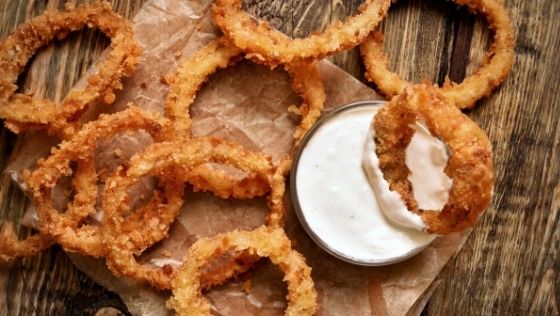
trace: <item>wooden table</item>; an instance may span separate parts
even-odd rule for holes
[[[425,310],[428,315],[530,314],[535,315],[558,314],[560,279],[560,182],[560,100],[558,96],[560,83],[560,2],[556,0],[519,1],[507,0],[506,4],[517,32],[516,57],[512,75],[496,93],[481,102],[469,115],[487,131],[494,145],[497,180],[493,206],[484,215],[458,257],[448,264],[438,281],[439,285]],[[386,38],[386,49],[391,57],[391,67],[408,79],[425,79],[441,83],[447,74],[457,82],[479,65],[490,39],[485,19],[473,16],[466,10],[445,1],[401,1],[391,7],[390,15],[383,25]],[[6,307],[9,315],[92,315],[102,306],[112,306],[125,310],[117,295],[107,291],[74,268],[62,250],[55,247],[40,256],[19,261],[12,266],[8,280],[2,285],[11,296]],[[107,40],[93,32],[83,32],[42,52],[20,81],[26,90],[55,99],[60,99],[107,44]],[[320,29],[335,19],[354,13],[360,0],[313,0],[303,1],[255,0],[247,2],[250,12],[267,19],[292,36],[304,36],[311,31]],[[8,35],[18,24],[48,8],[61,7],[64,1],[4,0],[0,4],[0,39]],[[4,175],[0,183],[0,218],[18,219],[27,203],[21,194]],[[332,58],[335,63],[362,79],[363,67],[355,50]],[[3,129],[0,135],[0,168],[4,168],[12,150],[21,140]],[[113,0],[115,10],[128,17],[134,16],[144,0]]]

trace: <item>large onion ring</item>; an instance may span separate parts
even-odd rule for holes
[[[0,79],[0,118],[5,119],[8,127],[17,132],[29,127],[46,126],[57,135],[70,136],[76,131],[72,123],[93,101],[100,100],[109,104],[115,100],[114,90],[122,88],[121,78],[130,75],[138,62],[141,51],[134,38],[131,23],[113,11],[109,3],[105,2],[98,2],[90,4],[84,4],[72,9],[64,11],[50,11],[23,24],[4,41],[0,47],[0,71],[3,75]],[[30,59],[38,49],[56,38],[64,38],[68,33],[78,30],[84,26],[97,28],[112,39],[111,51],[98,68],[97,73],[88,78],[88,83],[85,89],[74,89],[69,93],[59,106],[48,100],[40,100],[26,95],[14,93],[17,89],[16,80]]]
[[[379,23],[386,14],[390,5],[390,0],[365,0],[359,10],[359,14],[348,18],[343,22],[338,21],[329,26],[320,34],[314,34],[307,38],[299,39],[293,39],[278,31],[273,29],[265,22],[257,21],[242,10],[242,0],[216,0],[213,5],[213,20],[226,35],[231,38],[236,46],[247,52],[251,59],[271,65],[286,64],[296,61],[309,61],[323,58],[328,55],[354,47],[363,41],[366,37]]]
[[[254,173],[271,185],[272,192],[269,196],[269,205],[270,211],[267,217],[267,225],[271,227],[283,227],[285,219],[285,207],[283,199],[272,198],[278,196],[274,192],[278,190],[284,190],[285,185],[284,181],[277,182],[273,180],[274,167],[271,162],[269,157],[262,154],[248,151],[237,145],[215,138],[195,138],[181,141],[157,143],[152,145],[133,157],[127,170],[123,170],[108,180],[104,197],[103,205],[106,217],[103,227],[105,241],[110,252],[106,257],[109,268],[117,275],[126,275],[133,278],[145,280],[155,287],[161,289],[169,288],[175,270],[166,265],[162,268],[139,264],[134,255],[142,251],[136,251],[129,235],[123,232],[123,227],[126,222],[122,214],[127,211],[126,202],[128,198],[127,189],[141,178],[149,175],[156,176],[174,177],[179,181],[188,181],[189,170],[203,164],[210,163],[227,164],[248,173]],[[211,271],[206,278],[207,286],[218,284],[246,269],[247,263],[234,260],[225,267],[221,267],[216,271]],[[168,227],[157,222],[155,225],[167,231]],[[150,218],[149,214],[140,216]],[[169,169],[176,170],[169,174]],[[157,221],[157,215],[153,219]]]
[[[196,94],[208,77],[219,69],[225,68],[232,63],[242,52],[232,44],[225,36],[212,41],[192,56],[178,68],[175,78],[170,86],[169,92],[166,103],[166,116],[174,122],[177,137],[190,138],[192,135],[191,131],[192,121],[189,113],[189,109],[195,99]],[[325,100],[325,92],[317,66],[313,63],[293,63],[285,65],[285,69],[292,76],[292,89],[301,97],[303,102],[297,110],[303,118],[294,135],[296,147],[307,131],[315,122],[321,114]]]
[[[222,253],[229,251],[244,251],[249,250],[261,257],[267,257],[285,273],[285,280],[288,284],[288,305],[285,315],[313,315],[317,310],[317,295],[311,275],[311,268],[307,265],[303,256],[292,248],[290,241],[282,229],[271,229],[264,226],[252,231],[234,231],[209,238],[200,239],[190,248],[182,266],[172,283],[173,295],[167,302],[167,306],[175,310],[179,316],[198,315],[211,315],[211,304],[202,296],[201,275],[201,268],[211,259]]]
[[[170,86],[166,104],[166,116],[173,121],[177,137],[185,139],[192,137],[191,129],[192,125],[189,109],[195,99],[196,94],[208,77],[219,69],[228,67],[240,56],[241,51],[233,45],[227,37],[222,37],[212,41],[193,55],[178,68],[176,76]],[[296,150],[306,133],[320,116],[325,102],[325,92],[317,66],[313,63],[307,63],[302,62],[284,65],[285,70],[292,76],[292,88],[302,99],[302,105],[292,110],[301,116],[301,121],[294,134],[294,150]],[[239,190],[239,186],[231,185],[223,185],[228,178],[214,179],[213,183],[206,182],[213,177],[207,176],[200,176],[210,173],[203,165],[192,172],[189,181],[195,188],[204,189],[212,188],[213,193],[219,188],[221,197],[233,196],[239,198],[248,198],[265,194],[269,186],[251,179],[246,180],[243,190]],[[291,154],[281,162],[282,167],[279,173],[285,176],[291,167]],[[217,183],[222,183],[223,188],[216,187]],[[215,176],[220,174],[213,172]]]
[[[462,230],[476,223],[480,215],[491,202],[494,179],[491,144],[486,134],[472,121],[442,95],[439,89],[426,85],[408,86],[404,93],[393,98],[390,103],[379,111],[372,124],[375,130],[376,153],[379,158],[381,169],[392,190],[398,193],[402,197],[410,211],[419,214],[427,226],[430,233],[444,234]],[[409,171],[405,163],[404,152],[414,134],[412,126],[418,121],[423,123],[435,137],[440,138],[447,146],[450,156],[444,171],[453,181],[448,201],[441,211],[419,209],[412,193],[412,186],[407,178]]]
[[[98,180],[93,159],[93,154],[99,140],[108,138],[116,133],[141,129],[146,131],[157,141],[163,141],[171,138],[172,132],[169,121],[156,114],[144,111],[135,107],[131,107],[126,110],[112,115],[102,115],[98,120],[87,124],[71,139],[60,144],[46,160],[39,162],[37,169],[25,176],[29,188],[38,211],[40,222],[39,227],[40,231],[52,237],[67,250],[98,257],[104,255],[105,250],[98,226],[84,224],[80,226],[85,218],[95,212],[95,206],[97,195]],[[73,179],[75,188],[77,193],[65,212],[61,213],[54,207],[51,197],[51,191],[61,177],[72,173],[71,164],[73,160],[79,162],[80,166]],[[181,191],[179,197],[183,196]]]
[[[487,17],[490,29],[494,31],[494,40],[484,64],[473,74],[464,79],[462,83],[447,82],[441,89],[441,93],[451,102],[461,109],[472,108],[479,99],[488,95],[505,80],[511,69],[514,57],[514,31],[507,12],[501,1],[489,0],[453,0],[460,5],[465,5],[474,12],[480,12]],[[360,47],[366,70],[365,76],[367,80],[373,82],[385,96],[391,97],[403,92],[410,83],[402,79],[395,73],[388,70],[388,60],[383,51],[383,37],[381,33],[375,31]]]

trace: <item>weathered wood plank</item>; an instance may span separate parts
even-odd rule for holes
[[[558,274],[560,270],[560,232],[559,228],[560,212],[560,125],[560,99],[558,95],[560,78],[557,68],[560,63],[559,49],[560,7],[558,1],[505,1],[517,31],[516,61],[511,76],[496,94],[481,103],[471,116],[485,128],[494,144],[497,179],[494,206],[482,219],[460,255],[441,276],[443,283],[436,291],[428,310],[432,313],[448,314],[459,309],[466,314],[510,314],[543,315],[558,314],[560,279]],[[471,56],[479,60],[489,38],[484,19],[476,19]],[[477,65],[468,66],[467,74]]]

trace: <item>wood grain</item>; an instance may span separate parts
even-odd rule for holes
[[[555,0],[517,1],[506,0],[505,4],[517,30],[516,60],[511,76],[496,93],[481,102],[469,115],[487,131],[494,145],[497,180],[494,204],[483,217],[460,254],[440,276],[440,284],[423,313],[427,315],[486,315],[491,314],[546,315],[557,314],[560,300],[560,228],[560,101],[559,97],[560,73],[556,68],[560,65],[560,3]],[[441,83],[447,75],[454,80],[460,80],[473,71],[482,61],[491,38],[485,19],[449,2],[430,0],[401,0],[392,6],[389,17],[383,22],[382,29],[385,34],[385,48],[390,58],[391,68],[409,80],[426,80]],[[11,295],[7,308],[8,315],[56,315],[91,314],[105,304],[122,308],[122,303],[111,293],[101,288],[75,269],[60,249],[55,248],[41,256],[20,261],[11,268],[9,280],[4,286]],[[95,32],[84,32],[42,51],[21,80],[24,90],[60,100],[108,42]],[[334,20],[355,13],[360,0],[250,0],[245,2],[245,9],[294,37],[300,37],[323,28]],[[63,1],[0,1],[0,38],[4,38],[16,25],[48,8],[60,7]],[[17,220],[25,207],[25,198],[3,176],[0,180],[0,217]],[[356,50],[331,56],[334,62],[358,78],[363,78],[363,69]],[[0,133],[0,167],[4,167],[10,152],[20,141],[3,129]],[[117,10],[127,16],[132,16],[140,6],[143,0],[113,1]]]

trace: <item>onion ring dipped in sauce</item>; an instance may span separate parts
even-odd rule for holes
[[[4,75],[0,79],[0,118],[5,119],[5,126],[16,133],[31,128],[46,128],[52,133],[64,139],[75,133],[77,128],[75,122],[93,101],[101,101],[110,105],[115,99],[114,91],[122,88],[121,79],[131,74],[139,61],[141,50],[135,40],[131,23],[127,20],[114,12],[108,2],[96,2],[91,4],[85,4],[63,11],[49,11],[22,24],[0,45],[0,72]],[[35,98],[26,94],[15,93],[17,78],[36,51],[56,38],[61,39],[65,37],[71,32],[87,27],[98,29],[112,39],[111,51],[99,65],[97,72],[88,78],[87,86],[83,89],[75,89],[69,92],[60,105],[51,101]]]
[[[283,198],[278,198],[276,191],[285,189],[284,177],[278,180],[275,176],[275,169],[271,162],[270,157],[260,153],[249,151],[238,145],[215,138],[194,138],[179,141],[158,143],[152,145],[133,157],[127,170],[122,169],[109,179],[105,190],[103,205],[106,217],[103,227],[106,246],[110,251],[106,257],[109,268],[118,275],[124,275],[149,282],[154,288],[169,289],[175,272],[172,266],[157,267],[138,263],[135,256],[145,250],[137,247],[131,242],[129,232],[126,228],[126,216],[128,195],[126,190],[143,177],[151,175],[156,176],[173,177],[179,182],[188,180],[190,169],[206,163],[217,163],[229,165],[260,178],[269,184],[271,191],[268,197],[270,211],[267,217],[266,225],[273,228],[283,227],[285,220],[285,206]],[[246,270],[253,261],[254,256],[242,253],[233,255],[229,263],[207,273],[204,278],[204,287],[220,284],[226,280]],[[148,215],[146,208],[143,215],[139,215],[152,225],[164,227],[158,221],[158,212],[151,211]]]
[[[315,314],[317,310],[317,295],[311,275],[311,268],[307,266],[304,257],[293,249],[290,241],[282,229],[271,229],[267,227],[261,227],[252,231],[234,231],[209,238],[200,239],[190,248],[182,266],[172,283],[173,296],[167,302],[168,307],[175,310],[178,316],[198,315],[211,315],[211,304],[202,296],[201,269],[207,262],[221,253],[232,250],[239,251],[249,250],[259,256],[268,258],[284,272],[285,276],[284,280],[288,283],[288,304],[285,315],[294,315],[302,316]]]
[[[270,65],[287,64],[299,61],[308,61],[321,59],[331,54],[353,48],[363,41],[375,28],[387,13],[391,0],[367,0],[360,6],[358,15],[347,18],[344,22],[338,21],[327,27],[322,33],[314,34],[306,38],[293,39],[282,33],[270,27],[268,23],[262,21],[258,21],[242,10],[242,0],[216,0],[213,5],[213,21],[227,36],[253,60]]]
[[[364,155],[364,159],[373,155],[377,157],[377,163],[370,164],[368,175],[380,200],[387,199],[378,193],[388,194],[396,193],[400,196],[401,206],[396,203],[382,203],[381,208],[385,215],[399,224],[437,234],[445,234],[462,230],[476,223],[480,215],[488,206],[492,197],[494,178],[491,144],[486,134],[472,121],[442,95],[439,89],[426,85],[409,86],[404,93],[393,98],[387,106],[380,110],[373,120],[368,150],[373,152]],[[441,210],[420,208],[416,197],[418,190],[414,187],[409,168],[405,162],[405,150],[410,143],[418,123],[426,127],[430,134],[440,139],[445,145],[449,153],[449,158],[443,170],[452,181],[447,201]],[[374,185],[384,182],[381,177],[389,183],[389,191]]]
[[[23,175],[32,195],[40,219],[39,224],[39,230],[57,241],[66,250],[97,257],[103,256],[106,252],[101,235],[99,226],[85,223],[88,216],[95,214],[95,207],[98,195],[98,179],[94,159],[94,152],[99,141],[109,138],[117,133],[140,130],[144,130],[156,141],[163,141],[171,138],[173,132],[169,121],[152,112],[147,112],[135,107],[131,107],[126,110],[112,115],[103,115],[97,120],[87,124],[71,139],[60,144],[47,159],[38,162],[38,168]],[[59,212],[53,204],[51,192],[61,178],[72,174],[72,161],[78,162],[78,168],[73,178],[73,186],[76,193],[64,212]],[[175,195],[183,196],[181,192]],[[170,187],[169,191],[174,192]]]
[[[483,13],[487,18],[490,29],[494,31],[494,39],[485,61],[479,69],[460,83],[454,83],[447,80],[441,90],[441,94],[460,109],[472,108],[478,100],[488,95],[506,79],[513,65],[515,40],[513,26],[502,1],[486,0],[454,0],[457,4],[467,6],[471,11]],[[377,31],[372,33],[360,47],[360,51],[366,68],[365,76],[367,80],[374,83],[380,92],[389,98],[403,92],[410,83],[404,80],[388,69],[388,59],[383,50],[383,35]]]

